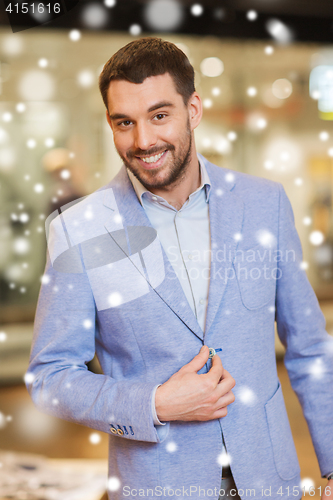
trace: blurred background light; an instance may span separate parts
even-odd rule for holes
[[[82,22],[87,28],[98,29],[105,27],[109,21],[109,13],[104,6],[98,3],[91,3],[83,7],[81,15]]]
[[[200,65],[200,69],[202,74],[209,77],[215,77],[219,76],[223,73],[224,69],[224,65],[223,63],[219,58],[215,57],[210,57],[203,59]]]
[[[40,70],[29,70],[23,74],[19,81],[18,90],[20,97],[27,101],[43,101],[50,100],[54,97],[55,91],[55,83],[54,79],[50,74]]]
[[[277,43],[282,44],[290,44],[293,40],[293,33],[291,29],[285,24],[281,21],[277,19],[269,19],[266,24],[266,28],[269,34],[275,39]]]
[[[0,170],[5,171],[9,171],[14,166],[16,159],[15,151],[11,148],[8,147],[0,149]]]
[[[184,13],[183,8],[179,2],[175,0],[151,0],[145,8],[144,13],[144,18],[146,23],[151,29],[162,32],[169,31],[173,31],[178,29],[182,23],[184,18]]]
[[[290,81],[284,78],[280,79],[277,79],[272,85],[272,91],[273,95],[279,99],[285,99],[289,97],[292,93],[293,89],[292,85]]]
[[[24,49],[24,44],[23,39],[21,35],[15,34],[13,37],[13,34],[8,34],[10,35],[6,35],[2,38],[2,42],[1,47],[2,51],[6,56],[13,57],[21,55]]]
[[[140,25],[138,24],[132,24],[129,28],[129,33],[133,36],[137,36],[141,33],[142,29]]]
[[[0,129],[0,145],[7,143],[9,139],[9,135],[6,130],[5,130],[1,128]]]
[[[321,113],[321,118],[332,120],[333,118],[333,64],[331,65],[321,65],[316,67],[311,71],[310,75],[309,90],[312,97],[318,99],[318,108]]]
[[[90,70],[89,69],[85,69],[81,71],[80,71],[77,76],[77,81],[80,86],[84,88],[88,88],[92,86],[93,85],[95,81],[95,77],[94,73]]]

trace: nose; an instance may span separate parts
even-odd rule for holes
[[[138,122],[135,129],[135,147],[144,151],[148,150],[156,144],[157,140],[156,132],[154,130],[154,126],[146,122]]]

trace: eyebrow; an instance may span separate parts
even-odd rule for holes
[[[162,101],[158,103],[157,103],[149,108],[148,111],[148,113],[150,113],[158,109],[166,107],[174,107],[174,104],[170,102],[166,101]],[[130,119],[131,118],[127,115],[119,113],[115,113],[117,114],[111,114],[109,115],[111,120],[128,119]]]

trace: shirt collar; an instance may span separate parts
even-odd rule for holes
[[[191,193],[190,196],[204,188],[206,196],[206,203],[208,203],[210,195],[211,187],[211,183],[204,163],[199,156],[198,158],[200,169],[201,183],[198,189]],[[145,193],[152,193],[145,188],[142,184],[128,168],[127,173],[135,191],[138,198],[142,206],[142,195]]]

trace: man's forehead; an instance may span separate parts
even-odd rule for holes
[[[169,73],[146,78],[142,83],[133,83],[126,80],[111,80],[108,91],[108,97],[109,107],[115,108],[121,105],[129,104],[134,100],[136,104],[145,105],[148,109],[155,103],[162,100],[167,101],[174,100],[172,101],[182,100],[182,96],[177,91],[173,80]]]

